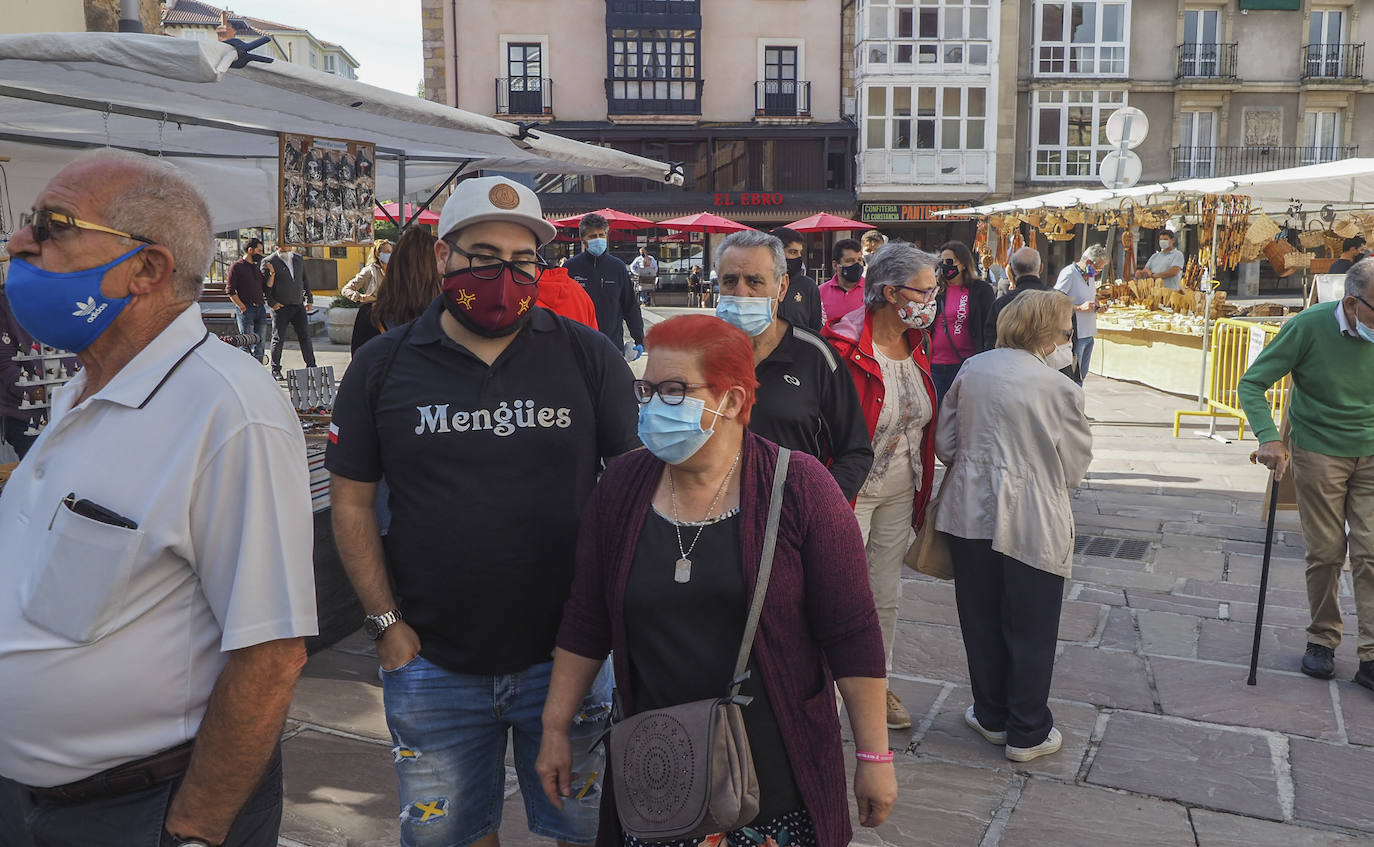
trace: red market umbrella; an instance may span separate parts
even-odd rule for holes
[[[663,228],[689,232],[728,233],[752,229],[752,228],[734,221],[709,213],[699,213],[694,215],[685,216],[662,221],[655,225]]]
[[[604,208],[588,214],[598,214],[606,219],[611,230],[635,230],[651,228],[658,226],[653,221],[608,208]],[[585,215],[579,215],[550,221],[556,226],[574,228],[578,226]]]
[[[406,203],[405,208],[405,214],[402,218],[399,212],[400,204],[394,203],[380,204],[380,208],[374,208],[374,219],[381,221],[395,219],[403,226],[419,208],[416,204]],[[425,208],[420,213],[415,223],[430,225],[437,225],[440,219],[439,215]]]
[[[869,224],[837,216],[827,213],[819,213],[787,225],[787,227],[798,232],[817,232],[867,230],[873,227]]]

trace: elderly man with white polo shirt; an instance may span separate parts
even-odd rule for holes
[[[316,634],[310,501],[302,431],[284,395],[261,367],[207,333],[196,302],[213,247],[209,211],[196,190],[172,164],[130,153],[102,151],[81,157],[53,177],[9,243],[8,297],[16,319],[40,342],[76,352],[84,369],[54,396],[51,419],[0,497],[0,845],[95,847],[159,845],[276,846],[282,802],[279,736],[305,654],[303,637]]]

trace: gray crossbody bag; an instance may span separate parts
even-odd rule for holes
[[[748,665],[772,569],[790,450],[780,447],[773,483],[759,573],[730,688],[724,697],[645,711],[611,727],[609,745],[614,795],[622,828],[626,833],[645,841],[693,838],[735,830],[752,822],[759,812],[759,787],[741,710],[753,700],[740,694],[742,683],[749,678]]]

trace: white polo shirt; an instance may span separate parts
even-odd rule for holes
[[[188,741],[195,736],[228,651],[272,640],[317,633],[312,556],[313,528],[303,434],[285,396],[258,363],[206,333],[198,306],[191,305],[95,395],[73,408],[87,381],[84,370],[54,395],[51,420],[0,496],[0,774],[31,786],[60,786]],[[136,530],[91,519],[63,504],[70,493],[137,523]]]

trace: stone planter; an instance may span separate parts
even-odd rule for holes
[[[330,307],[327,312],[326,321],[328,336],[331,343],[345,345],[350,344],[358,309],[342,307]]]

